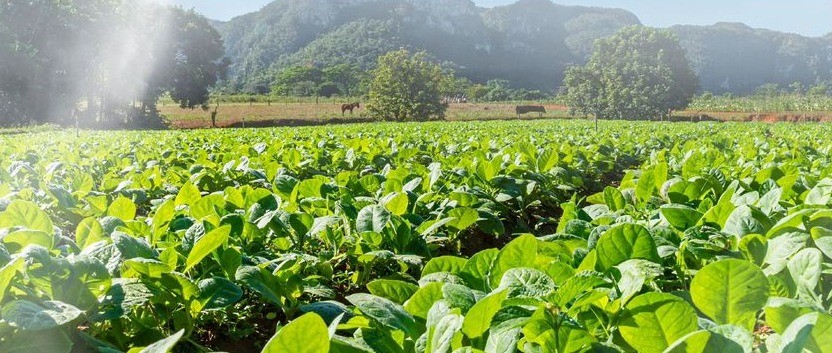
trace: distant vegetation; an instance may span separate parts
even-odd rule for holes
[[[331,66],[313,65],[288,67],[277,73],[270,87],[260,87],[250,93],[224,93],[227,89],[218,90],[217,93],[222,95],[222,99],[237,102],[247,102],[251,99],[255,102],[284,101],[290,97],[321,97],[338,99],[338,97],[365,97],[369,94],[370,84],[374,78],[374,70],[364,70],[359,66],[344,64]],[[440,94],[445,98],[452,98],[472,102],[495,102],[544,100],[553,98],[553,93],[539,90],[517,89],[507,80],[489,80],[485,84],[475,83],[466,78],[460,76],[452,69],[440,66],[446,78],[442,83]],[[435,61],[425,55],[424,60]]]
[[[424,50],[439,62],[474,82],[485,83],[490,80],[508,80],[514,88],[553,91],[562,78],[567,65],[585,60],[595,40],[613,33],[623,27],[640,23],[633,14],[620,10],[555,5],[548,0],[524,0],[515,5],[484,10],[467,0],[430,1],[416,0],[308,1],[278,0],[268,5],[258,12],[241,16],[217,26],[228,46],[228,56],[232,61],[231,76],[224,86],[233,91],[253,92],[271,85],[279,73],[290,67],[312,65],[327,67],[342,64],[354,65],[366,70],[373,69],[377,58],[386,52],[404,48],[415,52]]]
[[[273,96],[295,96],[299,97],[320,96],[324,97],[341,96],[356,96],[366,94],[369,78],[369,73],[354,65],[341,64],[328,67],[308,66],[295,66],[284,69],[278,73],[270,90]]]
[[[567,67],[586,63],[592,51],[594,41],[611,35],[622,28],[640,23],[635,15],[623,10],[557,5],[548,0],[522,0],[512,5],[485,9],[477,8],[468,0],[429,1],[415,0],[310,1],[278,0],[258,12],[239,17],[217,26],[228,46],[228,56],[233,61],[229,80],[222,85],[233,92],[258,92],[269,88],[281,72],[291,67],[312,65],[326,67],[344,64],[357,66],[365,70],[373,69],[377,57],[389,51],[405,48],[414,51],[425,51],[446,67],[475,83],[484,84],[491,80],[505,80],[515,89],[537,90],[554,93],[562,81]],[[813,38],[767,30],[753,29],[741,24],[722,23],[711,26],[675,26],[668,29],[677,36],[704,90],[720,94],[730,92],[736,95],[752,94],[757,87],[769,83],[785,86],[797,81],[806,86],[832,79],[832,36]]]
[[[698,88],[698,81],[675,36],[666,30],[658,30],[645,27],[633,26],[622,30],[612,37],[597,41],[594,53],[586,66],[572,67],[567,72],[565,83],[567,102],[570,108],[585,115],[591,115],[598,119],[667,119],[673,111],[681,110],[687,107]]]
[[[824,83],[807,88],[796,82],[785,89],[773,84],[764,85],[758,88],[754,94],[745,96],[736,96],[729,93],[721,95],[715,95],[709,92],[696,96],[689,107],[689,110],[713,112],[746,112],[765,113],[788,112],[832,112],[832,86]]]
[[[370,86],[369,95],[368,110],[373,117],[380,120],[403,121],[416,121],[442,119],[448,104],[443,104],[442,98],[444,82],[454,78],[445,74],[440,66],[425,60],[425,53],[412,54],[405,50],[401,50],[388,53],[381,57],[377,66],[373,73],[374,78]]]

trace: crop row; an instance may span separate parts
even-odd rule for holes
[[[55,132],[2,137],[0,172],[0,351],[11,352],[129,351],[164,352],[176,346],[176,351],[355,352],[708,352],[712,351],[831,352],[832,224],[829,144],[826,126],[676,125],[606,122],[598,133],[586,122],[501,122],[361,125],[329,128],[168,132],[81,133]]]

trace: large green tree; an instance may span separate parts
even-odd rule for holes
[[[440,65],[429,61],[425,52],[413,54],[406,50],[400,50],[387,53],[379,58],[378,65],[373,72],[374,78],[370,86],[368,110],[373,117],[384,120],[403,121],[422,121],[443,118],[447,107],[442,101],[443,90],[449,77],[444,72]]]
[[[76,116],[94,126],[104,123],[143,124],[156,115],[155,104],[160,94],[169,93],[183,108],[203,105],[208,99],[208,90],[224,73],[228,63],[223,60],[224,48],[219,34],[203,17],[193,12],[142,1],[110,0],[76,0],[72,1],[32,0],[28,1],[0,1],[0,124],[56,123],[71,124]]]
[[[357,96],[362,94],[361,83],[368,73],[357,66],[344,64],[340,64],[322,68],[316,65],[294,66],[281,70],[277,75],[271,87],[271,92],[276,95],[285,96],[321,96],[330,97],[335,95],[350,96]]]
[[[699,86],[697,77],[693,71],[677,38],[668,31],[639,26],[632,26],[623,29],[611,37],[597,41],[592,56],[586,65],[573,67],[567,70],[564,84],[571,109],[603,119],[663,119],[669,116],[673,111],[685,108],[691,101]]]

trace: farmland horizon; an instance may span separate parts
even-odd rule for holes
[[[611,8],[623,9],[632,12],[646,25],[659,28],[665,28],[677,25],[690,25],[707,26],[722,22],[733,22],[742,23],[754,28],[766,29],[812,37],[821,37],[832,33],[832,23],[826,21],[827,14],[832,13],[832,3],[815,0],[800,0],[787,2],[772,0],[757,1],[747,0],[733,1],[729,4],[717,0],[695,1],[690,0],[670,2],[657,0],[638,1],[618,0],[553,0],[555,4],[566,5]],[[232,2],[217,0],[155,0],[163,3],[178,5],[186,9],[191,9],[213,20],[228,21],[235,17],[258,11],[275,0],[243,0]],[[520,0],[473,0],[478,7],[488,8],[513,4]]]

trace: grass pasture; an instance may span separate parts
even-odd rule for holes
[[[249,126],[284,126],[317,125],[331,123],[368,121],[366,107],[362,106],[353,113],[341,114],[341,103],[325,102],[318,103],[310,102],[291,102],[271,103],[255,102],[253,103],[229,103],[221,104],[218,110],[217,123],[218,127],[242,127],[244,122]],[[516,103],[465,103],[463,104],[451,104],[446,114],[447,120],[458,121],[493,120],[509,120],[518,119],[515,111]],[[196,109],[182,109],[174,105],[158,106],[159,112],[171,121],[174,128],[203,128],[211,126],[210,118],[213,107],[208,110]],[[543,118],[569,118],[568,108],[554,104],[539,104],[545,106],[547,111]],[[538,114],[530,113],[521,118],[541,118]]]
[[[258,127],[281,126],[300,126],[366,122],[370,121],[367,115],[366,106],[356,109],[354,113],[341,114],[341,103],[330,100],[321,100],[318,104],[313,100],[306,99],[293,101],[289,100],[268,103],[261,100],[249,103],[222,103],[219,108],[217,118],[217,127]],[[746,111],[710,111],[697,108],[674,114],[673,121],[682,122],[717,121],[758,122],[772,123],[779,122],[832,122],[832,112],[820,111]],[[541,116],[535,113],[523,115],[520,119],[559,119],[576,118],[569,115],[568,107],[550,102],[539,103],[531,102],[519,103],[473,103],[451,104],[446,114],[446,120],[454,121],[516,120],[515,107],[519,104],[544,105],[548,113]],[[211,128],[210,118],[213,107],[208,110],[197,109],[183,109],[171,103],[158,106],[159,111],[171,121],[171,126],[176,129]]]

